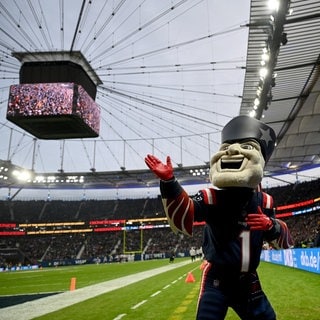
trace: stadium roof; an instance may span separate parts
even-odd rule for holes
[[[146,153],[153,153],[163,159],[170,153],[179,179],[186,183],[208,182],[207,173],[209,157],[219,148],[221,128],[235,115],[252,113],[255,99],[261,99],[255,107],[256,116],[273,127],[277,134],[277,147],[268,165],[266,175],[293,174],[302,170],[319,166],[319,121],[320,103],[319,94],[320,8],[316,0],[282,1],[277,12],[268,7],[268,1],[253,0],[224,2],[192,1],[122,1],[113,5],[107,1],[52,1],[44,3],[35,1],[7,1],[0,2],[0,55],[1,59],[0,74],[2,79],[0,113],[0,129],[1,139],[0,156],[3,166],[17,171],[26,167],[37,179],[37,187],[62,187],[111,188],[153,186],[158,182],[146,168],[143,160]],[[6,120],[9,85],[19,83],[20,62],[13,54],[49,52],[81,52],[88,66],[100,78],[96,100],[102,111],[99,137],[95,139],[72,139],[49,141],[39,140]],[[0,179],[0,187],[21,188],[35,186],[34,182],[27,183],[7,175],[3,170],[0,175],[9,179]],[[260,72],[262,49],[269,48],[271,58],[267,62],[269,73],[262,81]]]
[[[278,142],[274,153],[268,165],[269,174],[276,174],[290,170],[301,170],[319,165],[320,137],[319,127],[320,115],[320,99],[319,95],[320,81],[319,77],[320,47],[320,7],[318,1],[288,1],[289,11],[283,21],[283,29],[277,30],[280,43],[278,55],[274,65],[273,79],[274,83],[269,84],[269,92],[266,92],[266,101],[270,95],[270,100],[265,102],[260,111],[263,115],[263,121],[271,125],[276,132]],[[267,17],[261,1],[255,0],[251,2],[250,26],[246,70],[243,95],[240,112],[246,114],[251,111],[256,97],[259,84],[256,68],[261,58],[262,48],[264,48],[270,34],[269,27],[263,23]],[[287,1],[282,1],[284,8]]]

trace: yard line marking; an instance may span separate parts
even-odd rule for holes
[[[166,289],[170,287],[172,285],[170,284],[169,284],[164,287],[162,288],[165,289]]]
[[[180,305],[175,309],[169,318],[169,320],[181,320],[185,318],[185,314],[186,314],[188,310],[188,306],[195,298],[199,289],[198,286],[195,286],[187,295],[184,301],[182,301]]]
[[[132,310],[136,309],[148,301],[146,300],[144,300],[139,303],[132,307],[131,308]]]
[[[161,293],[161,290],[160,290],[156,292],[151,295],[151,297],[153,297]]]
[[[119,320],[123,318],[123,317],[127,315],[125,314],[121,314],[119,315],[115,318],[112,320]]]

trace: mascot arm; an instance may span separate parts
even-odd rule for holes
[[[293,242],[288,228],[285,222],[279,219],[275,219],[273,210],[267,210],[272,213],[269,215],[263,213],[260,207],[258,207],[258,213],[254,214],[248,214],[246,221],[247,225],[249,226],[251,231],[265,231],[265,237],[267,241],[271,243],[274,248],[279,249],[285,249],[293,247]]]
[[[188,236],[192,236],[192,232],[194,216],[194,203],[193,201],[175,178],[171,180],[167,181],[160,180],[160,188],[164,210],[171,228],[175,233],[182,233]]]
[[[284,249],[293,248],[294,244],[289,230],[286,223],[283,221],[279,219],[273,219],[274,223],[274,227],[277,231],[277,238],[271,241],[269,241],[275,249]]]
[[[275,218],[275,210],[274,209],[270,210],[266,210],[272,213],[269,216],[272,222],[272,228],[271,228],[265,232],[265,237],[268,242],[272,244],[272,246],[276,249],[285,249],[292,248],[294,244],[289,230],[286,223],[283,221],[279,219]]]
[[[149,168],[160,180],[160,188],[163,206],[169,223],[172,230],[176,233],[182,233],[189,236],[192,236],[192,232],[194,212],[194,204],[192,200],[174,177],[172,162],[169,156],[167,156],[166,163],[163,162],[153,155],[148,154],[145,159],[146,164]]]
[[[276,219],[273,201],[273,198],[269,195],[263,192],[262,193],[263,197],[262,205],[263,209],[259,206],[256,213],[250,214],[247,215],[246,222],[252,231],[257,230],[264,231],[264,235],[266,240],[271,243],[274,248],[279,249],[285,249],[293,247],[293,241],[286,223],[280,219]]]

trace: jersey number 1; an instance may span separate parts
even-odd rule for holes
[[[241,266],[241,272],[248,272],[250,263],[250,231],[248,230],[244,230],[239,235],[241,243],[241,259],[242,257]]]

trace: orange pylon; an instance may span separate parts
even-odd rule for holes
[[[191,283],[195,282],[195,279],[192,273],[190,271],[187,275],[186,279],[185,280],[186,283]]]
[[[76,278],[74,277],[72,277],[70,283],[70,291],[74,291],[76,288]]]

